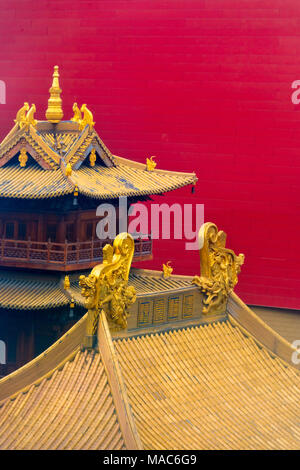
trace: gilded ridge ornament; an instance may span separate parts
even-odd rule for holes
[[[71,121],[76,122],[79,124],[81,123],[82,119],[82,115],[80,110],[76,102],[73,104],[73,108],[74,115],[72,119],[71,117]]]
[[[14,121],[20,128],[21,129],[25,127],[29,127],[31,124],[34,128],[38,122],[34,119],[34,115],[36,111],[35,103],[30,108],[29,103],[25,102],[23,107],[17,112],[16,118]]]
[[[36,111],[36,108],[35,104],[32,104],[31,108],[29,110],[26,115],[26,124],[27,126],[31,125],[36,128],[37,120],[34,119],[34,115]]]
[[[151,156],[149,160],[149,158],[146,159],[146,163],[147,171],[152,171],[156,168],[157,164],[153,159],[157,157],[153,156]]]
[[[30,107],[28,102],[24,102],[24,104],[22,108],[17,112],[16,118],[14,121],[15,123],[19,125],[20,128],[22,128],[27,125],[26,114],[29,111]]]
[[[200,259],[201,271],[201,276],[195,276],[193,280],[194,284],[198,285],[205,296],[203,303],[204,303],[203,313],[208,315],[224,313],[225,311],[228,296],[238,282],[238,275],[244,262],[244,254],[235,255],[232,249],[225,248],[226,242],[226,233],[218,230],[215,224],[209,222],[202,225],[199,232]]]
[[[58,123],[63,119],[62,100],[60,96],[62,91],[59,85],[59,77],[58,66],[54,66],[53,80],[51,88],[49,89],[50,97],[48,100],[48,108],[46,112],[46,118],[49,122],[54,123]]]
[[[67,177],[71,176],[72,174],[72,167],[70,163],[68,163],[66,167],[65,173]]]
[[[66,291],[70,289],[70,279],[68,275],[66,275],[64,279],[64,290],[66,290]]]
[[[95,267],[87,277],[82,275],[79,279],[79,284],[82,289],[81,293],[85,300],[85,306],[88,310],[86,337],[84,346],[89,348],[94,346],[94,341],[98,325],[99,313],[103,309],[109,319],[116,325],[118,329],[124,329],[127,327],[128,307],[136,301],[136,293],[133,286],[128,286],[128,281],[130,268],[134,252],[134,241],[131,235],[126,233],[121,233],[116,238],[112,246],[108,244],[103,248],[103,263]]]
[[[170,277],[173,271],[173,269],[170,264],[171,262],[169,261],[165,264],[163,264],[163,276],[165,279]]]
[[[88,109],[86,104],[83,104],[80,111],[83,113],[83,117],[79,124],[79,129],[82,130],[88,125],[90,130],[92,130],[95,124],[95,123],[93,120],[93,116],[92,112]]]
[[[27,151],[26,153],[26,148],[21,148],[19,157],[18,159],[20,163],[20,167],[24,168],[25,167],[28,160]]]
[[[93,149],[92,150],[89,157],[91,167],[94,167],[95,166],[96,158],[96,151],[97,150]]]

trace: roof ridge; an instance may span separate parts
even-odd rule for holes
[[[72,358],[79,350],[85,333],[86,327],[87,313],[68,331],[45,351],[31,361],[7,376],[0,380],[0,406],[5,399],[10,397],[14,397],[20,392],[24,393],[34,384],[40,383],[43,378],[50,376]]]
[[[105,312],[102,310],[99,316],[98,331],[98,346],[107,375],[118,416],[119,425],[122,431],[127,450],[142,450],[143,448],[141,440],[137,430],[135,422],[129,402],[125,385],[121,369],[114,346],[106,318]]]

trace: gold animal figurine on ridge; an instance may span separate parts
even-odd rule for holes
[[[171,264],[171,261],[169,261],[165,264],[163,264],[163,276],[165,279],[170,277],[173,271],[173,269],[170,264]]]
[[[26,113],[29,111],[30,107],[28,102],[24,102],[24,104],[22,108],[17,112],[16,118],[14,121],[17,125],[18,123],[20,128],[21,128],[25,126],[27,122],[26,119]]]
[[[20,128],[21,129],[24,127],[29,127],[31,124],[34,128],[38,122],[34,119],[34,115],[36,111],[35,103],[30,108],[28,102],[25,102],[23,106],[17,113],[16,118],[14,121]]]
[[[157,164],[153,159],[157,157],[153,156],[151,156],[149,160],[149,158],[146,159],[146,163],[147,171],[152,171],[156,168]]]
[[[81,293],[85,300],[85,306],[88,310],[85,342],[83,346],[89,348],[95,347],[95,336],[97,332],[99,316],[100,311],[103,310],[107,316],[108,320],[114,324],[117,329],[125,329],[127,326],[128,309],[136,300],[136,294],[134,286],[128,286],[129,273],[134,252],[134,241],[131,235],[127,233],[121,233],[115,239],[113,245],[107,244],[103,249],[103,263],[94,267],[91,273],[87,276],[81,275],[79,279],[79,284],[82,289]]]
[[[213,223],[207,222],[201,226],[199,233],[200,261],[201,276],[194,276],[193,283],[199,286],[205,297],[203,301],[204,306],[203,311],[204,314],[220,314],[225,312],[228,296],[238,282],[238,274],[244,262],[244,254],[235,255],[232,249],[225,248],[226,242],[226,233],[218,230],[217,226]]]
[[[81,131],[82,130],[88,125],[89,125],[90,130],[94,128],[95,123],[93,120],[93,116],[92,112],[88,109],[86,104],[83,104],[80,110],[83,114],[83,118],[81,122],[79,127]]]
[[[81,123],[82,119],[82,115],[80,110],[76,102],[73,104],[73,108],[74,115],[72,119],[71,117],[71,121],[76,122],[79,124]]]

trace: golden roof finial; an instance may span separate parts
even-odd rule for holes
[[[54,66],[53,80],[51,88],[49,89],[50,95],[48,102],[48,108],[46,112],[46,119],[52,123],[56,123],[60,122],[63,117],[62,102],[60,95],[62,91],[59,85],[59,79],[58,66]]]

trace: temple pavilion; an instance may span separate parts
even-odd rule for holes
[[[200,272],[189,276],[173,275],[168,264],[164,264],[162,272],[130,268],[133,260],[151,256],[151,239],[135,240],[129,233],[120,232],[113,241],[97,241],[94,235],[94,202],[102,198],[112,199],[125,193],[133,200],[196,182],[195,175],[155,170],[150,158],[147,167],[111,155],[93,129],[93,118],[86,106],[75,107],[72,121],[62,121],[57,69],[55,69],[46,122],[35,122],[34,109],[25,103],[16,120],[16,125],[1,146],[2,165],[0,169],[2,233],[1,335],[7,335],[11,327],[21,331],[25,342],[27,334],[36,340],[42,333],[30,317],[31,312],[36,312],[42,323],[64,314],[64,307],[75,316],[67,331],[36,357],[0,380],[0,449],[66,449],[122,450],[239,449],[300,449],[300,363],[297,350],[256,315],[234,292],[245,257],[226,247],[226,234],[213,223],[205,222],[199,232]]]
[[[64,287],[77,285],[80,274],[102,261],[102,250],[107,241],[99,239],[96,234],[96,226],[100,219],[95,210],[102,201],[115,205],[118,219],[115,232],[119,233],[119,198],[126,198],[126,209],[135,202],[148,200],[150,195],[161,194],[188,185],[194,185],[197,179],[194,173],[181,173],[156,169],[154,159],[150,158],[143,164],[113,155],[96,132],[92,113],[85,103],[79,108],[76,102],[73,107],[74,115],[64,122],[58,67],[55,66],[45,122],[35,119],[36,106],[26,102],[17,113],[14,126],[0,145],[0,339],[5,345],[5,364],[0,364],[0,377],[29,361],[49,346],[83,314],[82,300],[75,290],[70,294]],[[146,234],[141,238],[135,240],[134,261],[152,259],[152,239]],[[133,278],[139,292],[144,289],[143,274],[138,274]]]

